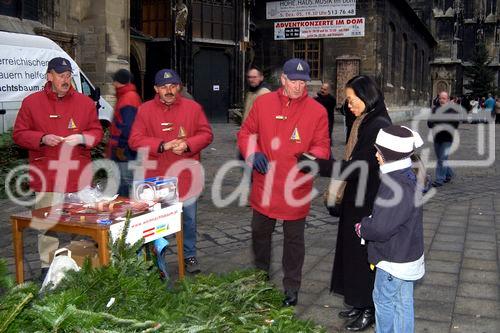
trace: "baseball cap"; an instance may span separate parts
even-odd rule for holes
[[[124,84],[130,83],[133,79],[133,75],[126,69],[120,69],[112,75],[113,82],[114,81],[115,81],[119,83]]]
[[[68,71],[72,72],[72,69],[70,61],[64,58],[60,57],[55,57],[49,61],[47,70],[48,72],[52,70],[59,74]]]
[[[287,78],[291,80],[295,80],[310,81],[310,68],[307,62],[301,59],[293,58],[287,61],[286,61],[283,67],[283,71]]]
[[[158,86],[162,86],[166,84],[180,84],[181,80],[177,73],[173,70],[169,69],[163,69],[159,71],[158,71],[155,76],[155,85]]]

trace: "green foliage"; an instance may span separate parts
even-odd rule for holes
[[[0,333],[7,332],[288,332],[325,332],[310,322],[301,321],[296,319],[292,308],[281,308],[282,293],[267,283],[263,272],[247,271],[237,271],[222,276],[212,275],[200,275],[180,281],[171,289],[159,277],[157,269],[142,256],[136,255],[141,243],[129,247],[119,240],[112,244],[112,260],[110,266],[96,269],[92,269],[88,259],[79,272],[69,272],[57,288],[45,294],[38,294],[38,287],[33,284],[25,284],[8,290],[0,299],[0,324]],[[0,261],[0,278],[5,277],[6,270]],[[114,297],[113,305],[108,303]]]
[[[486,97],[490,93],[495,93],[495,73],[489,66],[491,60],[488,54],[488,51],[484,43],[478,43],[475,47],[472,59],[472,66],[464,68],[464,74],[471,80],[463,87],[471,91],[469,94],[473,97]]]
[[[3,199],[7,197],[5,189],[5,186],[9,186],[12,190],[14,188],[17,177],[14,177],[13,181],[6,185],[6,177],[9,171],[18,166],[27,163],[27,156],[26,151],[23,150],[13,142],[12,135],[12,128],[6,132],[0,135],[0,198]],[[26,181],[21,184],[23,190],[28,190],[29,185]]]

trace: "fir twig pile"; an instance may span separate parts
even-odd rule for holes
[[[91,268],[88,260],[80,272],[69,272],[63,281],[53,290],[45,294],[39,294],[39,286],[31,282],[14,287],[11,278],[7,276],[6,261],[0,261],[0,332],[193,332],[323,332],[324,330],[310,322],[306,322],[295,319],[293,309],[281,307],[282,293],[266,282],[263,274],[252,271],[237,271],[224,276],[208,275],[199,275],[195,278],[179,281],[171,290],[159,277],[157,269],[137,253],[141,243],[128,248],[123,242],[117,241],[112,246],[113,258],[110,266],[96,269]]]

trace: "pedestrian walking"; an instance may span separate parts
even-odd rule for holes
[[[346,182],[339,192],[340,198],[340,216],[330,290],[343,296],[347,309],[340,311],[339,316],[348,320],[345,327],[348,331],[363,331],[374,323],[375,317],[372,296],[375,275],[369,266],[366,246],[361,245],[353,226],[363,218],[372,214],[372,210],[380,182],[378,162],[376,158],[375,139],[380,129],[390,126],[391,122],[384,101],[383,95],[372,79],[364,75],[359,75],[349,80],[345,86],[346,99],[350,110],[356,117],[351,129],[349,139],[345,149],[343,160],[326,160],[319,158],[313,159],[319,168],[320,175],[326,177],[336,177]],[[356,203],[360,181],[365,193],[361,202]],[[365,177],[361,177],[362,171],[355,165],[363,165],[367,170]],[[298,161],[311,160],[307,155],[301,155]],[[340,175],[332,174],[333,170],[341,170]]]
[[[102,139],[103,131],[97,116],[96,106],[90,98],[76,91],[71,84],[72,74],[72,67],[68,58],[56,57],[49,61],[47,69],[47,82],[42,90],[26,97],[23,101],[15,122],[13,132],[13,138],[14,142],[29,151],[30,175],[30,187],[35,193],[36,198],[35,209],[52,206],[62,202],[66,193],[76,192],[91,184],[93,175],[91,168],[86,168],[91,162],[91,148],[95,147]],[[39,233],[38,238],[38,248],[41,264],[41,278],[43,279],[49,268],[49,253],[59,248],[59,242],[57,234],[49,231]]]
[[[120,196],[128,197],[133,181],[133,172],[129,164],[136,160],[137,152],[131,149],[128,143],[131,129],[137,113],[137,110],[141,103],[141,99],[136,90],[135,86],[132,82],[133,78],[132,74],[126,69],[121,69],[113,74],[113,83],[117,100],[115,106],[113,119],[110,129],[110,138],[108,144],[108,157],[116,163],[120,172],[120,178],[118,192]]]
[[[500,123],[500,97],[496,97],[495,108],[495,122],[496,124]]]
[[[448,182],[453,178],[454,172],[447,162],[453,141],[454,134],[459,125],[456,111],[450,103],[448,93],[444,91],[439,94],[440,107],[433,108],[431,117],[428,121],[428,127],[433,129],[433,138],[434,148],[437,160],[435,179],[431,186],[439,187]]]
[[[331,95],[331,88],[329,82],[323,82],[320,89],[317,94],[317,95],[314,99],[322,105],[326,109],[328,116],[328,121],[329,137],[332,141],[332,136],[334,121],[334,116],[336,105],[336,101],[335,97]]]
[[[256,98],[271,91],[267,85],[264,81],[264,76],[260,68],[253,66],[248,69],[246,74],[247,86],[247,91],[245,95],[244,114],[243,112],[242,124],[248,116],[251,109]]]
[[[357,235],[367,242],[368,252],[368,260],[376,269],[373,297],[375,306],[376,328],[376,333],[414,333],[414,323],[413,289],[415,281],[423,277],[425,270],[424,262],[423,213],[421,193],[424,184],[418,183],[417,176],[412,169],[412,161],[410,157],[414,152],[415,148],[422,146],[423,142],[419,134],[403,126],[391,126],[380,130],[375,143],[377,151],[376,156],[379,163],[382,176],[382,181],[377,194],[377,198],[371,215],[363,218],[355,227]],[[392,203],[388,203],[392,199],[397,199]]]
[[[271,255],[271,242],[277,219],[283,220],[283,230],[284,234],[282,263],[284,276],[283,283],[285,293],[284,306],[292,306],[297,304],[302,276],[302,269],[305,252],[304,237],[305,219],[309,212],[313,179],[308,175],[299,174],[296,165],[296,155],[307,151],[321,158],[328,158],[330,153],[330,141],[328,137],[328,125],[327,114],[321,105],[308,96],[306,82],[310,80],[308,63],[300,59],[290,59],[284,65],[280,79],[281,87],[276,91],[261,96],[256,99],[247,119],[243,124],[238,134],[238,146],[244,158],[254,168],[250,199],[253,215],[251,223],[252,229],[252,245],[255,262],[255,266],[269,274]]]
[[[183,203],[183,220],[184,252],[186,271],[195,275],[201,271],[196,255],[196,222],[197,198],[202,189],[202,182],[200,159],[201,150],[207,147],[213,140],[212,130],[200,105],[194,101],[181,96],[181,80],[177,73],[170,69],[162,69],[156,73],[154,87],[156,94],[153,100],[148,101],[140,106],[134,122],[129,140],[130,147],[135,150],[142,148],[149,152],[143,156],[142,164],[152,164],[146,171],[145,177],[172,176],[178,177],[178,187],[180,199]],[[151,159],[154,163],[143,159]]]

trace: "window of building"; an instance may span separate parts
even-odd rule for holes
[[[142,32],[156,38],[163,38],[171,36],[172,26],[171,13],[172,9],[170,0],[144,0],[142,7]]]
[[[486,0],[486,7],[485,9],[486,15],[493,14],[497,13],[496,12],[496,0]]]
[[[312,39],[310,40],[295,40],[293,46],[293,57],[303,59],[310,65],[310,75],[312,79],[320,79],[321,57],[321,40],[317,39]]]
[[[232,0],[193,0],[192,5],[192,20],[193,38],[201,38],[225,40],[234,40],[235,23],[234,6]]]
[[[4,15],[26,19],[38,21],[39,17],[38,10],[39,12],[39,0],[0,0],[0,15]]]
[[[407,50],[408,46],[407,47],[408,42],[407,35],[403,32],[402,39],[401,62],[402,77],[401,80],[401,86],[404,87],[408,81],[407,58],[407,54],[408,54]]]
[[[387,83],[394,83],[395,61],[394,61],[395,39],[395,27],[393,23],[389,23],[389,29],[387,47]]]

